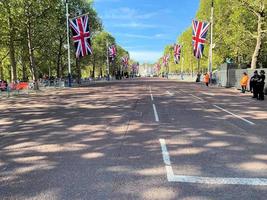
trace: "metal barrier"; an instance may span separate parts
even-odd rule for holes
[[[214,71],[212,76],[214,77],[218,86],[227,87],[234,87],[238,89],[240,89],[241,88],[240,83],[240,81],[242,77],[244,72],[245,72],[250,76],[248,77],[252,77],[255,70],[256,69],[233,69],[230,67],[231,68],[226,68],[219,70]],[[266,73],[267,71],[266,67],[265,69],[261,68],[263,69],[257,69],[259,73],[261,71],[259,70],[264,70]],[[265,80],[265,86],[267,89],[267,80]]]

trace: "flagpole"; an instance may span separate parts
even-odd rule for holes
[[[200,73],[200,59],[198,57],[197,62],[198,73]]]
[[[210,22],[211,32],[210,45],[209,60],[208,72],[211,73],[212,73],[212,66],[213,52],[212,48],[213,50],[213,23],[214,7],[214,0],[211,0],[211,13]]]
[[[184,65],[183,67],[184,63],[184,53],[183,55],[182,51],[184,47],[184,43],[182,41],[181,48],[182,48],[181,53],[182,64],[181,67],[181,76],[182,78],[183,71]]]
[[[107,70],[106,68],[107,74],[107,78],[108,82],[110,79],[110,75],[109,72],[110,74],[109,69],[109,52],[108,47],[109,49],[109,45],[108,41],[106,41],[107,55]]]
[[[67,40],[68,56],[68,86],[71,87],[71,70],[70,55],[70,48],[69,33],[69,15],[68,4],[68,0],[65,0],[66,4],[66,18],[67,34]]]

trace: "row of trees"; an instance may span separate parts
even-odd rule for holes
[[[59,78],[67,77],[66,21],[65,6],[65,0],[0,0],[0,79],[13,81],[20,80],[26,80],[31,79],[36,81],[40,76],[49,75]],[[110,34],[104,31],[101,21],[94,9],[91,1],[77,0],[69,1],[70,17],[74,17],[80,12],[89,14],[90,26],[92,37],[92,41],[93,55],[79,60],[75,59],[75,50],[71,46],[71,59],[72,73],[74,77],[81,78],[81,76],[94,77],[98,75],[104,75],[106,72],[106,41],[110,44],[116,44],[115,38]],[[119,58],[129,53],[117,44],[117,57]],[[121,61],[118,58],[111,67],[111,73],[115,71],[115,66],[119,66]]]
[[[235,62],[239,67],[246,68],[254,68],[267,67],[267,0],[214,0],[214,26],[213,36],[214,40],[213,51],[213,70],[225,62]],[[187,71],[185,72],[197,71],[197,59],[193,56],[192,49],[192,28],[190,25],[182,34],[178,36],[177,42],[183,45],[181,60],[179,64],[175,65],[174,61],[171,56],[169,66],[170,72],[174,72]],[[201,0],[200,3],[199,8],[196,14],[196,19],[204,21],[210,21],[211,5],[212,0]],[[200,70],[206,71],[208,67],[208,57],[210,45],[209,42],[210,30],[207,37],[207,42],[205,45],[204,56],[200,61]],[[164,54],[168,54],[173,55],[173,49],[172,45],[167,45],[164,50]],[[162,62],[160,59],[158,62]]]

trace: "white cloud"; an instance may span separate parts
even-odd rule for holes
[[[145,24],[141,23],[131,22],[132,23],[126,23],[116,24],[112,25],[115,27],[124,28],[157,28],[157,25],[149,24]]]
[[[143,49],[147,49],[152,47],[149,45],[133,45],[131,46],[123,46],[125,49],[130,50],[134,50],[139,49],[137,50]]]
[[[130,51],[130,57],[135,60],[141,63],[147,63],[145,62],[152,63],[156,62],[156,60],[157,60],[162,56],[162,52],[160,51]]]
[[[124,33],[126,34],[119,33],[115,34],[120,36],[129,38],[142,39],[152,40],[157,39],[169,39],[169,36],[168,35],[159,33],[154,35],[144,35],[134,34],[130,34]]]
[[[123,7],[116,9],[112,9],[105,13],[103,17],[103,18],[108,19],[121,19],[119,20],[125,19],[129,19],[133,20],[138,19],[150,19],[155,16],[158,15],[158,12],[142,13],[135,9],[134,9],[127,7]]]
[[[144,35],[132,34],[126,34],[128,33],[124,34],[119,34],[121,33],[117,34],[118,35],[119,35],[123,37],[131,38],[140,39],[151,39],[151,36]]]

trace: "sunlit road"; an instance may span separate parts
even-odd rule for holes
[[[158,199],[163,200],[178,199],[187,200],[206,199],[211,200],[226,199],[251,200],[258,199],[267,200],[267,102],[260,102],[253,99],[248,95],[243,95],[234,90],[214,88],[207,88],[202,85],[193,83],[182,83],[160,79],[142,79],[108,84],[104,83],[85,88],[58,90],[39,94],[27,98],[23,97],[6,100],[0,104],[0,199],[43,199],[56,200],[60,199],[73,200],[91,199],[104,200],[114,199],[118,200],[143,199],[151,200]]]

